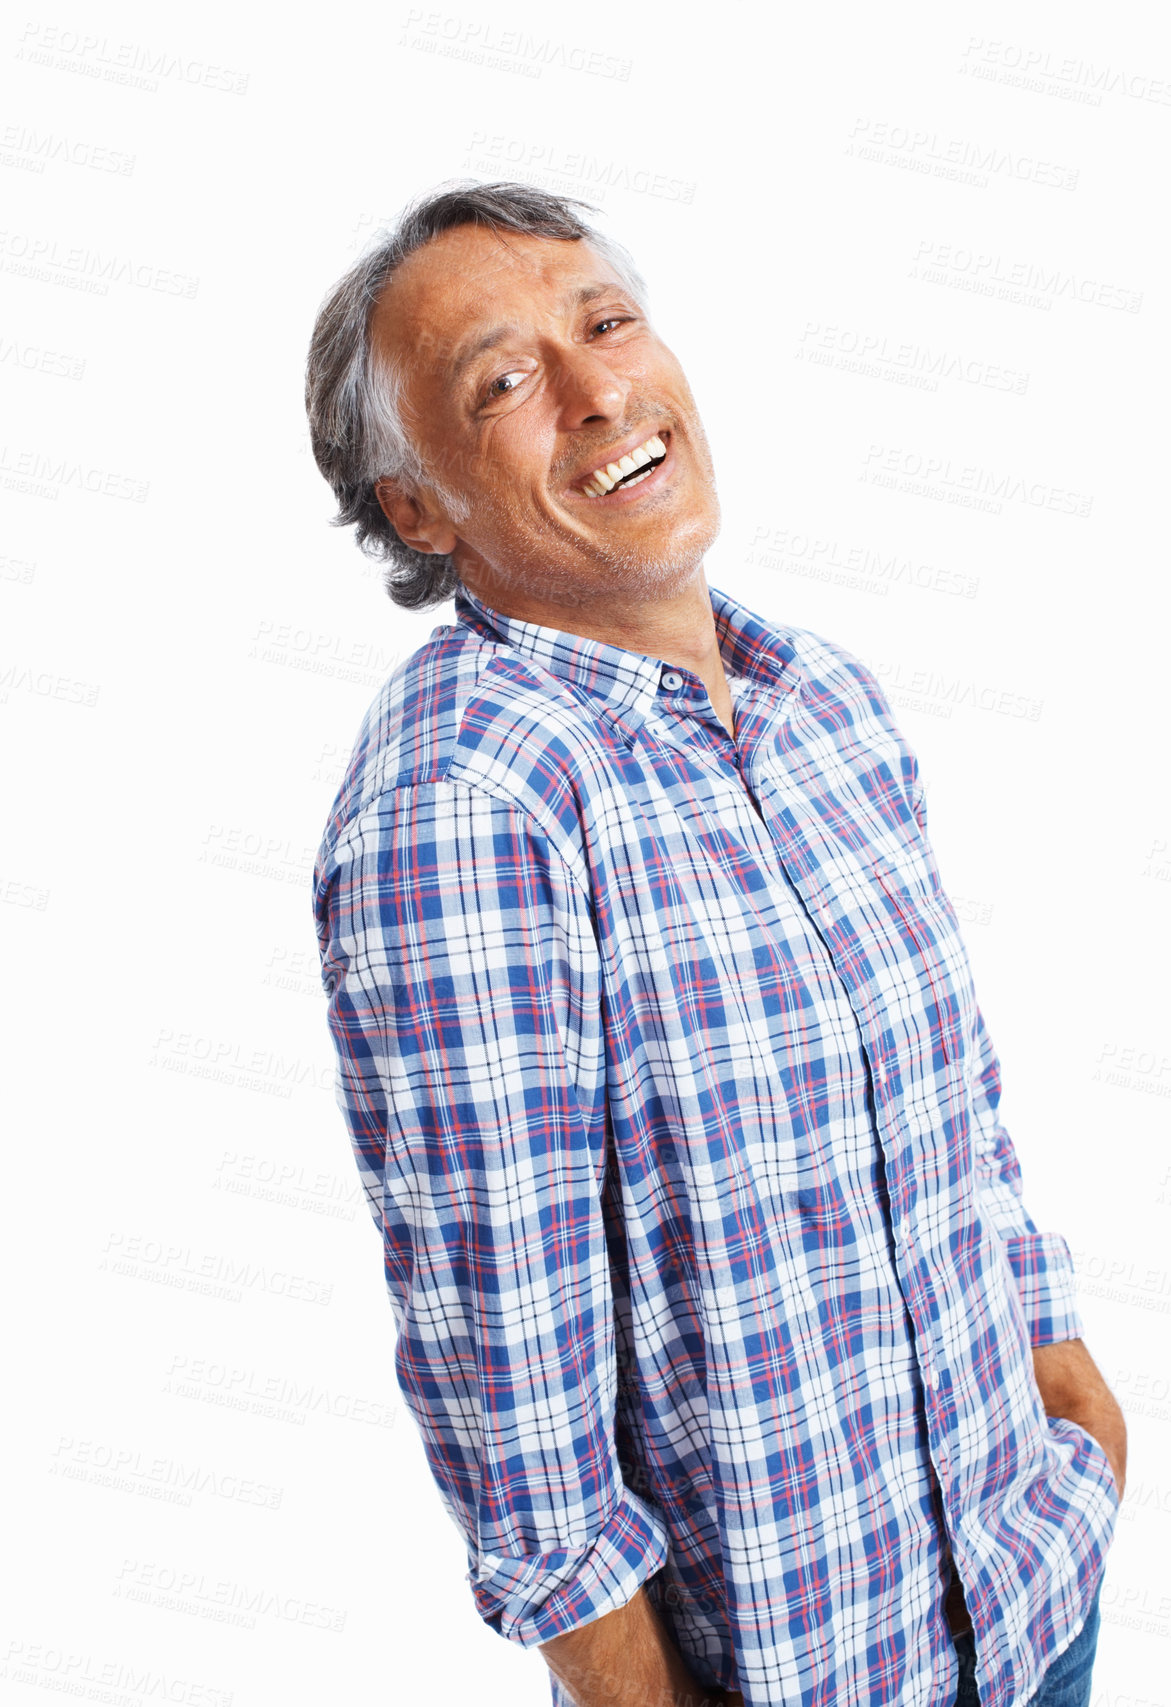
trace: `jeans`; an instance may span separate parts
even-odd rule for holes
[[[1027,1707],[1089,1707],[1091,1676],[1100,1623],[1099,1601],[1101,1589],[1099,1584],[1082,1629],[1071,1644],[1050,1665],[1043,1675],[1039,1688],[1029,1700]],[[979,1707],[979,1697],[975,1680],[976,1655],[973,1635],[969,1632],[954,1639],[961,1673],[954,1707]]]

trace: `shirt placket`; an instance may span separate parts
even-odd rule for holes
[[[838,950],[843,922],[826,918],[821,896],[805,874],[819,870],[818,850],[809,843],[795,815],[762,809],[753,781],[766,743],[768,724],[756,726],[750,751],[736,750],[743,781],[759,811],[773,854],[824,943],[828,959],[855,1013],[871,1084],[876,1136],[883,1154],[888,1184],[888,1224],[897,1260],[895,1270],[913,1330],[912,1339],[921,1377],[929,1446],[940,1489],[951,1517],[952,1489],[950,1435],[951,1412],[945,1375],[946,1358],[938,1350],[940,1313],[920,1251],[925,1242],[916,1236],[916,1209],[923,1204],[909,1156],[914,1141],[903,1116],[902,1074],[888,1034],[874,1032],[872,1003],[851,972],[851,956]],[[908,937],[922,958],[936,1012],[947,1012],[931,967],[931,952],[920,928],[912,921],[895,888],[878,876],[881,886]],[[850,938],[859,941],[854,917],[847,922]],[[941,1046],[945,1062],[948,1058],[945,1038]],[[797,843],[804,858],[794,858]]]

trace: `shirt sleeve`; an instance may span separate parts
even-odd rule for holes
[[[977,1010],[976,1031],[969,1057],[969,1080],[974,1121],[973,1140],[977,1171],[977,1184],[986,1219],[999,1233],[1019,1292],[1032,1346],[1039,1346],[1084,1335],[1077,1303],[1074,1265],[1067,1243],[1058,1233],[1040,1233],[1024,1205],[1019,1161],[1009,1133],[999,1119],[1001,1088],[999,1061],[982,1014]],[[912,805],[934,873],[939,872],[927,836],[925,797],[917,770],[913,769]]]
[[[557,852],[518,809],[456,782],[397,787],[353,821],[319,878],[317,905],[330,1025],[338,1060],[338,1094],[367,1196],[383,1237],[387,1281],[397,1325],[396,1375],[444,1504],[466,1540],[474,1604],[487,1625],[523,1647],[535,1646],[624,1604],[668,1557],[662,1515],[625,1487],[614,1446],[616,1367],[610,1270],[602,1209],[607,1134],[600,967],[588,898]]]

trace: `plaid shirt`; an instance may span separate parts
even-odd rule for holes
[[[1029,1346],[1080,1335],[1068,1248],[1025,1213],[1015,1151],[998,1118],[999,1068],[974,998],[965,950],[928,841],[916,764],[871,673],[845,650],[805,630],[772,627],[717,590],[710,593],[735,712],[734,743],[695,674],[640,654],[502,616],[461,592],[456,615],[392,675],[368,713],[324,837],[315,874],[317,923],[342,1108],[382,1246],[397,1332],[396,1373],[445,1506],[465,1537],[474,1603],[491,1628],[528,1648],[647,1593],[700,1682],[740,1688],[749,1706],[951,1702],[958,1668],[942,1605],[954,1558],[976,1631],[982,1707],[1022,1703],[1084,1622],[1116,1521],[1117,1495],[1105,1453],[1078,1425],[1044,1416]]]

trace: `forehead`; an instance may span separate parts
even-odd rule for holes
[[[508,232],[499,235],[482,227],[465,226],[443,233],[407,258],[382,292],[371,320],[372,337],[384,354],[399,361],[428,351],[434,361],[453,362],[483,335],[507,322],[518,326],[565,313],[599,287],[622,288],[611,265],[584,240],[556,240]]]

